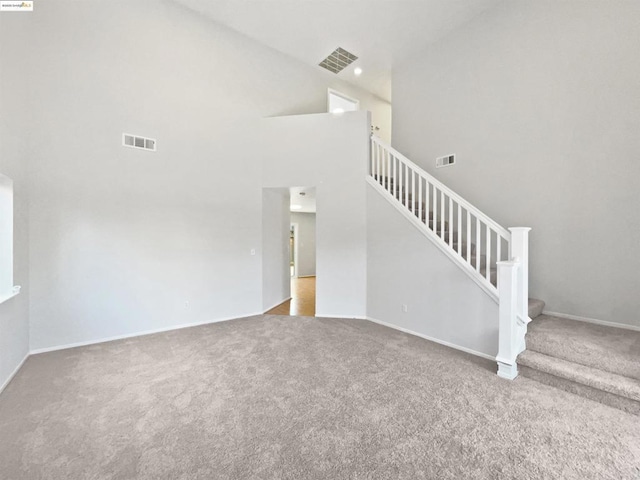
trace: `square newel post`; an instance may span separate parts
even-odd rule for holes
[[[510,259],[520,262],[520,268],[518,269],[517,286],[518,291],[517,306],[517,314],[521,321],[525,326],[528,322],[528,283],[529,245],[529,233],[532,228],[526,227],[513,227],[508,229],[511,233],[511,248]]]
[[[518,303],[517,298],[517,278],[520,268],[519,262],[515,261],[502,261],[497,263],[498,270],[499,318],[499,348],[496,360],[498,364],[498,376],[511,380],[515,379],[518,373],[516,361],[517,355],[519,354],[517,336],[518,329],[517,312]]]

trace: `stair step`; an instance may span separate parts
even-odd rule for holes
[[[640,380],[640,332],[544,315],[541,315],[529,324],[526,339],[527,349],[561,359],[608,372]]]
[[[529,318],[533,319],[541,315],[543,310],[545,306],[545,302],[539,299],[529,298],[528,301],[528,314]]]
[[[532,350],[527,350],[518,356],[518,362],[522,375],[555,387],[640,416],[640,381],[624,376],[615,374],[543,354]]]

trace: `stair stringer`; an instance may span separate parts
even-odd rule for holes
[[[467,262],[458,254],[454,251],[432,230],[410,211],[380,184],[370,176],[366,176],[366,181],[388,202],[399,212],[421,233],[439,249],[443,253],[459,268],[466,274],[497,304],[499,304],[499,298],[496,287],[488,286],[484,278]]]

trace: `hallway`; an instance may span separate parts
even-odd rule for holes
[[[288,300],[268,311],[264,314],[271,315],[283,315],[306,316],[315,317],[315,298],[316,276],[310,277],[291,278],[291,300]]]

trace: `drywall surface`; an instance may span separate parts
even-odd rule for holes
[[[497,354],[498,340],[498,305],[465,273],[457,266],[371,186],[367,185],[367,317],[469,350],[493,357]],[[407,311],[403,312],[402,306],[406,305]]]
[[[39,3],[28,17],[35,33],[29,40],[32,67],[30,95],[35,105],[30,169],[31,347],[35,350],[252,314],[262,311],[262,177],[258,136],[261,117],[326,111],[327,88],[350,89],[340,81],[203,18],[171,2],[72,2],[53,0]],[[121,146],[123,132],[157,138],[157,152],[153,153]],[[385,111],[389,106],[367,94],[350,91],[368,109]]]
[[[263,286],[263,296],[262,312],[267,311],[291,297],[291,281],[289,264],[290,212],[289,190],[285,188],[264,188],[263,192],[262,211],[262,252],[263,268],[262,272]]]
[[[291,212],[291,224],[298,224],[298,237],[297,242],[298,248],[297,263],[297,276],[301,277],[308,276],[316,276],[316,213],[303,213]]]
[[[13,180],[13,283],[22,286],[22,293],[0,304],[0,390],[3,387],[29,352],[29,304],[28,300],[30,288],[28,265],[29,260],[28,195],[27,164],[29,156],[29,135],[31,122],[29,104],[30,95],[28,73],[28,65],[29,55],[28,42],[30,31],[28,20],[21,12],[13,16],[2,13],[0,17],[0,173]]]
[[[317,206],[316,217],[316,316],[363,317],[366,312],[366,183],[370,121],[369,115],[365,112],[349,112],[339,116],[329,114],[303,115],[263,119],[261,133],[262,142],[261,151],[263,163],[263,184],[267,187],[315,186]]]
[[[547,310],[613,322],[640,326],[640,255],[636,254],[640,239],[640,189],[637,182],[640,177],[640,62],[636,61],[640,37],[640,3],[625,1],[597,2],[540,0],[503,2],[393,71],[393,118],[394,146],[505,227],[532,226],[530,258],[530,294],[547,302]],[[435,158],[447,154],[457,153],[457,165],[435,170]]]

